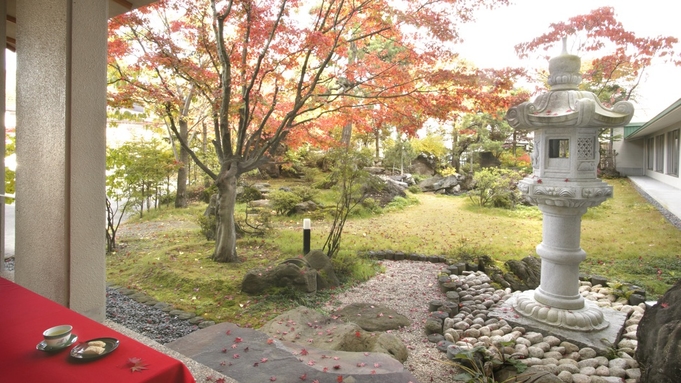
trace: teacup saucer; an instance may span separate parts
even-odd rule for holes
[[[72,334],[68,341],[60,345],[56,346],[49,346],[44,340],[39,343],[36,347],[36,349],[41,351],[48,352],[54,352],[59,351],[68,347],[75,343],[78,338],[78,336],[74,334]]]

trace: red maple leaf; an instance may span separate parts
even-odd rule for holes
[[[667,308],[669,305],[669,303],[665,302],[660,304],[662,308]]]
[[[215,383],[226,383],[226,382],[225,378],[220,378],[216,380]]]
[[[300,352],[300,355],[304,355],[302,356],[308,355],[308,351],[307,350],[303,348]]]
[[[237,343],[239,343],[243,341],[241,337],[236,337],[234,342]]]
[[[133,357],[128,359],[128,365],[130,368],[131,372],[141,372],[144,370],[146,370],[148,365],[143,362],[141,358]]]
[[[299,377],[301,381],[305,381],[307,379],[307,375],[306,373],[304,374]]]
[[[344,382],[343,381],[343,379],[342,375],[339,375],[337,378],[337,382],[340,383]]]

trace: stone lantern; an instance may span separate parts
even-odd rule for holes
[[[519,182],[518,187],[527,199],[538,206],[543,215],[543,227],[542,242],[535,248],[542,261],[540,286],[535,290],[527,291],[516,296],[513,307],[517,313],[543,323],[569,330],[586,331],[598,331],[609,326],[603,314],[594,302],[584,300],[579,293],[579,264],[587,256],[580,246],[581,218],[588,208],[596,206],[612,196],[612,187],[597,178],[597,168],[599,161],[599,133],[602,129],[627,125],[633,116],[634,108],[630,102],[617,102],[612,109],[604,108],[593,93],[577,90],[581,81],[579,56],[567,54],[564,39],[562,54],[549,60],[549,91],[540,95],[532,102],[525,102],[508,110],[506,118],[512,127],[519,130],[531,130],[534,134],[534,149],[531,155],[533,174]]]

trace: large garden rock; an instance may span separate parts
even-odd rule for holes
[[[371,182],[369,182],[362,187],[363,191],[367,197],[373,198],[379,206],[384,207],[391,202],[392,202],[395,197],[407,197],[405,192],[406,186],[401,186],[396,182],[392,180],[383,178],[376,176],[372,176]]]
[[[514,367],[507,367],[495,373],[495,380],[506,383],[563,383],[563,381],[555,375],[550,372],[540,370],[534,367],[530,367],[522,373],[518,373]]]
[[[431,176],[436,173],[437,163],[437,158],[434,156],[421,153],[412,162],[409,168],[410,172],[421,175],[426,175]]]
[[[635,353],[635,359],[639,362],[641,369],[641,383],[671,383],[678,382],[681,375],[681,281],[679,281],[663,295],[654,306],[647,308],[638,326],[637,333],[638,346]]]
[[[406,361],[408,354],[406,347],[396,336],[386,333],[373,333],[365,331],[358,324],[351,322],[346,322],[326,316],[314,310],[302,306],[282,314],[265,324],[260,330],[279,340],[300,344],[304,347],[308,346],[328,350],[355,352],[378,352],[387,354],[401,362]]]
[[[438,175],[422,181],[419,186],[423,192],[430,192],[450,194],[458,194],[463,188],[462,182],[466,178],[458,174],[456,174],[443,177]]]
[[[403,327],[409,326],[411,322],[407,317],[386,306],[378,305],[367,303],[353,303],[333,312],[332,315],[337,317],[342,320],[348,322],[354,322],[366,331],[381,331],[394,330]]]
[[[435,176],[426,179],[422,181],[418,184],[422,191],[427,192],[431,192],[435,190],[434,185],[439,182],[443,179],[443,177],[439,175],[435,175]]]
[[[332,263],[328,256],[321,250],[313,250],[304,256],[310,266],[317,271],[317,290],[322,290],[339,286],[340,282],[335,274]]]
[[[505,263],[510,272],[504,275],[504,279],[508,282],[514,291],[523,291],[536,288],[540,285],[541,265],[541,258],[528,256],[520,261],[514,260],[510,260]]]
[[[249,270],[244,277],[241,288],[244,293],[252,295],[261,295],[269,291],[274,288],[289,288],[306,293],[316,292],[317,286],[317,271],[312,268],[304,259],[291,259],[281,263],[273,268]]]
[[[307,213],[305,212],[316,211],[318,207],[318,205],[313,201],[305,201],[299,203],[295,205],[293,209],[289,214],[290,215],[301,214]]]

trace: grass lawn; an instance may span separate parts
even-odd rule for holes
[[[302,250],[302,216],[274,218],[274,231],[264,238],[245,238],[239,241],[238,252],[243,262],[238,264],[219,264],[210,260],[214,243],[205,240],[195,222],[206,206],[197,204],[187,209],[164,208],[146,215],[143,219],[134,218],[125,223],[119,234],[120,251],[107,256],[107,270],[109,282],[143,291],[156,299],[216,321],[230,321],[241,325],[257,327],[282,312],[301,303],[314,307],[320,302],[333,298],[333,291],[310,296],[289,293],[274,297],[251,297],[240,292],[240,283],[245,273],[252,268],[271,266],[284,259],[301,256]],[[416,194],[417,204],[375,215],[363,214],[348,221],[344,230],[340,258],[355,259],[358,251],[390,249],[429,255],[444,255],[455,260],[460,254],[488,254],[502,267],[505,260],[535,255],[535,246],[541,242],[542,216],[536,207],[519,207],[513,211],[475,207],[467,197],[440,196],[431,194]],[[663,294],[681,275],[681,236],[678,230],[640,196],[626,179],[608,180],[614,188],[614,197],[598,207],[589,209],[583,218],[581,244],[588,258],[580,265],[584,273],[604,275],[612,280],[637,284],[644,287],[651,297]],[[312,222],[312,248],[321,248],[328,232],[330,222],[317,219]],[[352,283],[380,271],[380,265],[360,258]]]

